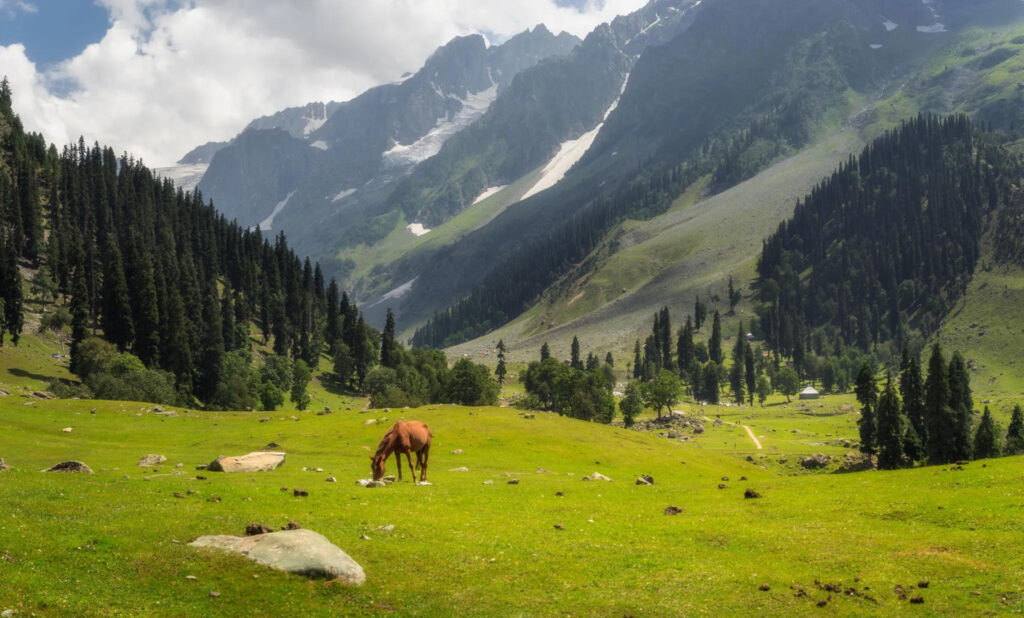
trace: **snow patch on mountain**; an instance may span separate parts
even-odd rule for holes
[[[355,193],[358,189],[354,188],[350,188],[341,191],[332,197],[331,202],[337,202]]]
[[[509,185],[501,185],[499,186],[489,187],[476,198],[472,203],[475,204],[480,202],[497,193],[507,187]]]
[[[948,32],[945,25],[938,20],[942,19],[934,5],[934,0],[922,0],[922,4],[924,4],[931,14],[932,18],[936,21],[931,25],[920,25],[915,29],[919,32],[932,34]]]
[[[416,237],[422,236],[430,232],[431,230],[425,227],[420,223],[413,223],[408,225],[404,228],[408,230]]]
[[[402,167],[415,165],[437,154],[447,139],[471,124],[486,112],[497,96],[498,85],[494,85],[480,92],[470,94],[464,99],[458,99],[462,105],[460,110],[453,116],[441,119],[426,135],[409,145],[396,144],[382,155],[385,168]]]
[[[326,142],[322,140],[316,140],[310,144],[311,147],[319,149],[325,151],[329,148]]]
[[[295,193],[294,189],[285,199],[277,203],[271,214],[258,224],[261,231],[270,231],[272,228],[273,222],[275,218],[286,206]]]
[[[323,126],[327,119],[327,114],[326,105],[322,104],[321,103],[319,113],[315,112],[314,111],[313,116],[305,116],[306,123],[303,132],[303,137],[309,137],[314,132]]]
[[[884,46],[881,44],[871,44],[868,46],[872,49],[880,49]]]
[[[563,179],[568,172],[583,156],[592,145],[604,123],[617,107],[622,95],[625,91],[629,80],[628,74],[623,82],[619,95],[605,112],[601,122],[593,129],[574,139],[563,142],[556,154],[543,169],[540,180],[520,198],[524,200],[553,186]]]
[[[415,282],[418,278],[418,276],[388,292],[372,303],[366,306],[369,308],[391,300],[397,300],[411,291]]]
[[[883,25],[887,31],[891,31],[898,28],[898,24],[888,19],[883,17]]]
[[[200,182],[209,166],[206,162],[201,164],[181,164],[169,167],[159,168],[154,169],[154,172],[161,177],[172,180],[176,186],[187,192],[191,192]]]

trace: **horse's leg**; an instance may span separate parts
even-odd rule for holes
[[[416,473],[415,468],[412,462],[412,456],[411,458],[412,453],[411,449],[406,451],[406,455],[407,459],[411,472],[411,479],[415,484],[416,480]]]
[[[421,475],[420,477],[422,482],[426,481],[427,475],[427,466],[429,454],[430,445],[428,441],[421,451]]]
[[[398,475],[398,481],[402,480],[401,452],[396,449],[394,453],[395,454],[397,471]]]

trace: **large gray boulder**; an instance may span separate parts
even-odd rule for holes
[[[310,530],[298,529],[244,537],[229,535],[202,536],[188,544],[193,547],[218,549],[242,555],[256,562],[274,569],[309,577],[335,579],[354,585],[361,585],[365,580],[365,574],[361,566],[343,551],[323,536]]]
[[[46,472],[59,472],[76,473],[93,474],[93,470],[86,464],[84,462],[71,460],[72,461],[65,461],[57,464],[48,469],[44,470]]]
[[[219,457],[207,466],[207,470],[211,471],[232,472],[249,472],[272,471],[284,464],[286,453],[282,452],[254,452],[242,456],[228,457]]]
[[[804,458],[800,462],[802,467],[806,469],[819,469],[828,466],[831,461],[831,457],[823,454],[815,454]]]
[[[152,467],[166,462],[166,457],[159,454],[147,454],[140,459],[137,465],[140,467]]]

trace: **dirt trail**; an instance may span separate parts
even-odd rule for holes
[[[764,450],[760,442],[749,427],[745,425],[740,425],[745,429],[748,435],[755,445],[757,450]],[[736,426],[737,424],[725,421],[718,420],[726,425]],[[708,421],[714,421],[709,416],[702,417]]]

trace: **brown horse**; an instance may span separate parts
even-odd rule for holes
[[[420,482],[426,481],[428,455],[432,437],[432,433],[425,423],[418,421],[399,421],[392,426],[384,436],[378,446],[375,454],[370,457],[373,480],[379,480],[385,475],[385,464],[389,455],[394,452],[398,469],[398,480],[402,480],[401,454],[405,454],[412,473],[412,480],[416,482],[416,471],[411,460],[411,455],[414,451],[417,456],[417,464],[421,471],[420,476]]]

